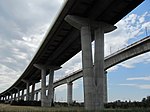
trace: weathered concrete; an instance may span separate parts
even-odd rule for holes
[[[52,106],[52,103],[54,99],[53,96],[54,92],[53,94],[53,84],[54,74],[54,70],[57,70],[61,68],[62,67],[54,66],[48,66],[36,64],[34,64],[35,67],[41,70],[41,89],[42,87],[41,92],[41,106],[45,107],[50,106]],[[48,93],[48,97],[46,94],[46,74],[47,76],[46,71],[49,70],[50,70],[49,77]]]
[[[22,100],[24,100],[24,89],[22,89],[21,101]]]
[[[16,93],[14,93],[14,99],[16,102]]]
[[[54,95],[53,97],[54,92],[53,94],[54,90],[53,92],[53,86],[54,74],[54,70],[50,69],[49,75],[49,79],[48,92],[48,102],[50,107],[51,107],[54,100]]]
[[[94,88],[93,79],[93,66],[92,53],[91,38],[91,28],[88,26],[84,26],[86,27],[82,27],[81,30],[81,38],[82,54],[83,73],[84,91],[84,97],[85,109],[89,110],[93,110],[95,109],[94,100],[95,95],[94,97],[93,86]]]
[[[18,100],[20,100],[20,89],[18,89]]]
[[[13,93],[11,93],[11,101],[13,101]]]
[[[104,108],[104,30],[103,25],[100,25],[98,29],[96,29],[94,33],[95,35],[95,54],[94,59],[95,57],[94,64],[94,86],[95,88],[93,89],[96,89],[95,92],[95,107],[96,110],[99,110]]]
[[[72,103],[72,89],[73,83],[72,82],[68,82],[67,85],[67,101],[68,105],[71,105]]]
[[[30,87],[29,82],[26,82],[26,101],[29,101],[30,97],[30,93],[29,95],[30,91]]]
[[[31,101],[34,101],[34,96],[35,92],[34,94],[35,88],[35,83],[33,83],[32,86],[31,97]]]
[[[78,29],[81,30],[81,39],[82,57],[83,76],[84,88],[84,97],[85,109],[90,110],[99,110],[104,108],[104,35],[105,31],[107,33],[116,29],[116,27],[107,23],[94,21],[87,18],[77,17],[78,16],[67,15],[65,19],[69,24]],[[92,49],[91,43],[92,41],[92,32],[90,31],[94,31],[95,44],[94,69],[93,68]]]
[[[46,91],[46,70],[47,69],[43,68],[41,70],[41,105],[42,107],[47,106],[48,106],[47,102]]]

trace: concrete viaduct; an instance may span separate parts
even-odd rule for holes
[[[134,57],[150,51],[150,36],[144,38],[143,39],[132,44],[108,56],[106,56],[104,61],[105,65],[104,67],[105,71],[109,68],[117,64],[132,58]],[[67,94],[67,100],[68,104],[71,104],[72,102],[72,83],[76,80],[82,77],[83,77],[83,70],[81,69],[79,70],[78,70],[60,79],[55,81],[53,85],[53,87],[54,89],[59,86],[65,84],[67,84],[68,88],[67,92],[68,96]],[[106,91],[105,96],[106,97],[104,102],[107,102],[107,92],[106,90],[105,93]],[[38,89],[34,91],[36,92],[35,93],[42,91],[40,90],[42,89]],[[106,87],[105,89],[107,90],[107,82],[105,82],[105,87]],[[107,76],[105,76],[105,81],[107,81]],[[71,86],[70,88],[68,87]],[[105,75],[107,75],[106,73]],[[48,86],[47,87],[48,89]]]
[[[110,0],[67,0],[62,10],[54,23],[52,27],[48,32],[44,40],[39,49],[34,57],[31,62],[21,76],[12,86],[2,93],[7,93],[8,96],[17,96],[13,93],[18,93],[18,97],[21,97],[20,92],[21,90],[23,95],[26,88],[27,92],[26,99],[29,100],[29,88],[32,84],[32,90],[34,92],[35,84],[41,80],[41,106],[50,106],[53,99],[53,81],[54,71],[61,68],[61,65],[67,61],[80,51],[82,50],[83,77],[84,93],[84,101],[86,110],[99,110],[104,108],[104,93],[105,89],[104,84],[105,80],[104,73],[104,34],[112,31],[116,29],[115,24],[126,15],[141,3],[145,0],[142,0]],[[92,51],[91,42],[95,40],[95,47],[94,68],[93,66]],[[49,75],[48,95],[46,95],[46,76]]]
[[[128,46],[108,56],[106,56],[104,62],[105,62],[105,66],[104,69],[106,70],[111,67],[117,64],[134,57],[150,51],[150,36],[144,38],[143,39]],[[67,102],[69,106],[72,102],[72,87],[73,81],[74,81],[82,77],[83,77],[83,71],[82,69],[77,71],[76,71],[60,79],[55,81],[53,84],[53,90],[55,90],[55,88],[61,85],[66,84],[67,84],[68,87],[67,92]],[[37,102],[38,100],[38,93],[42,92],[41,91],[41,89],[36,89],[38,90],[33,90],[34,93],[31,92],[29,96],[31,97],[31,96],[33,97],[29,99],[32,100],[36,99]],[[107,82],[105,82],[106,91],[105,92],[105,101],[103,102],[107,102]],[[4,95],[8,93],[1,93],[1,101],[3,98],[3,96],[6,96]],[[26,98],[26,94],[22,95],[24,96],[21,95],[21,96],[23,100],[25,96]],[[105,81],[107,81],[107,76],[105,76]],[[12,99],[8,99],[11,100],[15,100],[14,98]],[[48,86],[45,88],[48,89]],[[106,73],[105,75],[107,75]],[[17,97],[16,99],[18,99]]]

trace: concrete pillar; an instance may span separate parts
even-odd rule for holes
[[[13,101],[13,93],[11,93],[11,101]]]
[[[32,86],[31,99],[31,101],[34,101],[34,96],[35,92],[34,94],[35,88],[35,83],[33,83]]]
[[[47,106],[51,106],[53,99],[53,84],[54,70],[56,70],[60,68],[61,67],[53,66],[49,66],[49,67],[44,65],[34,64],[35,67],[41,70],[41,105],[42,107]],[[49,81],[48,92],[48,96],[46,96],[46,72],[49,68],[50,70]]]
[[[54,90],[53,92],[53,86],[54,74],[54,70],[50,69],[49,78],[48,92],[48,102],[50,106],[51,107],[54,101],[54,95],[53,97],[54,92],[53,94]]]
[[[22,89],[21,101],[22,100],[24,100],[24,89]]]
[[[14,93],[14,101],[16,101],[16,93]]]
[[[41,71],[41,106],[43,107],[44,106],[48,106],[47,102],[46,91],[46,69],[44,67]]]
[[[88,26],[84,26],[86,27],[82,27],[81,30],[81,39],[82,55],[82,62],[83,72],[84,92],[84,97],[85,109],[88,110],[94,110],[95,108],[94,100],[95,96],[93,90],[94,92],[93,87],[94,87],[93,82],[93,66],[92,53],[91,38],[91,28]]]
[[[29,101],[30,97],[29,91],[30,93],[30,87],[29,82],[26,82],[26,101]]]
[[[68,82],[70,83],[67,83],[67,101],[68,105],[71,105],[72,103],[72,87],[73,83],[72,82]]]
[[[95,103],[96,110],[98,110],[104,108],[104,30],[102,25],[100,25],[97,29],[96,28],[94,33],[95,35],[95,52],[94,59],[95,57],[94,62],[94,85],[97,92],[96,91],[95,98],[96,98]]]
[[[18,89],[18,100],[20,100],[20,89]]]
[[[46,95],[46,73],[47,67],[43,65],[35,64],[34,65],[35,67],[41,70],[41,106],[43,107],[50,106],[48,104],[48,100],[46,99],[48,99]]]
[[[81,30],[81,38],[82,56],[82,61],[83,73],[84,97],[85,109],[88,110],[96,111],[104,108],[104,66],[104,33],[106,33],[114,30],[117,28],[113,26],[103,22],[99,22],[91,20],[87,18],[78,17],[76,16],[72,16],[68,15],[65,19],[69,24],[80,30]],[[92,48],[91,44],[92,40],[91,35],[93,35],[94,34],[90,31],[94,31],[95,43],[94,69],[93,68],[92,52]]]
[[[38,101],[38,92],[36,92],[36,101]]]

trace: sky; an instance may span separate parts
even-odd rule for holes
[[[0,92],[2,92],[11,86],[20,76],[26,68],[30,62],[40,46],[48,30],[53,24],[64,4],[64,0],[5,0],[1,0],[0,3]],[[107,70],[108,72],[107,76],[108,90],[108,101],[123,100],[141,101],[143,97],[150,96],[150,52],[149,52],[133,58],[119,64]],[[131,12],[117,23],[114,25],[118,28],[109,34],[105,34],[105,56],[109,55],[114,52],[131,44],[145,37],[146,36],[150,35],[150,0],[145,0],[143,3]],[[82,62],[81,52],[80,52],[70,60],[63,65],[61,69],[55,72],[55,80],[65,76],[72,72],[82,68]],[[84,100],[83,89],[83,79],[81,78],[73,82],[73,100],[80,101],[80,102]],[[66,101],[67,89],[67,85],[63,85],[55,88],[55,101]],[[40,84],[36,84],[36,88],[38,88]]]

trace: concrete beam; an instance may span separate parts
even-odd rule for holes
[[[67,15],[65,18],[65,22],[66,20],[69,24],[78,29],[81,30],[82,27],[85,26],[90,26],[90,27],[95,29],[100,28],[98,27],[102,25],[103,29],[104,29],[104,33],[107,33],[112,31],[116,29],[117,27],[110,24],[104,22],[94,21],[87,18],[85,18],[77,16],[71,15]]]

